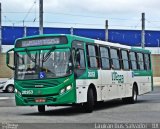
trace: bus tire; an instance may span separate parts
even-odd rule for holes
[[[84,105],[84,109],[86,113],[91,113],[93,111],[94,107],[94,93],[92,88],[89,88],[87,95],[87,101]]]
[[[38,107],[38,111],[41,113],[45,112],[45,105],[39,105]]]
[[[122,98],[123,103],[126,104],[128,103],[128,98]]]
[[[136,87],[137,86],[133,86],[132,95],[131,97],[125,98],[122,99],[124,103],[126,103],[133,104],[137,102],[138,91]]]
[[[134,104],[134,103],[138,102],[137,101],[138,92],[136,86],[133,86],[132,95],[133,96],[129,98],[130,103]]]

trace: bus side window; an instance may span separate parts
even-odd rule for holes
[[[76,52],[76,60],[75,67],[78,69],[85,69],[85,63],[84,50],[80,49],[79,48]]]
[[[112,68],[115,69],[119,70],[121,66],[120,67],[120,63],[119,50],[117,49],[111,48],[110,50],[112,62]]]
[[[137,70],[137,64],[136,53],[134,52],[130,52],[130,56],[131,68],[133,70]]]
[[[100,47],[100,53],[101,67],[103,69],[110,69],[110,63],[109,50],[107,47]]]
[[[151,69],[150,64],[150,55],[148,54],[144,54],[145,66],[145,70],[150,70]]]
[[[138,65],[140,70],[144,70],[144,63],[143,54],[141,53],[137,53]]]
[[[99,66],[99,60],[97,47],[94,45],[87,45],[87,51],[88,63],[88,67],[91,68],[98,68]]]
[[[124,70],[129,70],[129,62],[128,51],[126,50],[121,50],[122,60],[122,65]]]

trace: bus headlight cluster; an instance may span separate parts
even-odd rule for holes
[[[15,89],[15,93],[17,93],[17,91],[19,90]]]
[[[21,92],[16,89],[15,88],[15,93],[19,95],[20,96],[21,96]]]
[[[70,85],[66,87],[62,89],[61,88],[60,94],[62,94],[67,91],[68,91],[73,87]]]

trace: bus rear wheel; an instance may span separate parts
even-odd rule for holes
[[[122,99],[124,103],[126,103],[133,104],[137,102],[138,91],[136,87],[137,86],[134,86],[132,92],[132,96],[127,98],[124,98]]]
[[[38,111],[41,113],[45,112],[45,105],[39,105],[38,107]]]
[[[137,98],[138,94],[136,87],[134,85],[132,93],[132,97],[129,99],[131,99],[130,102],[132,103],[136,103],[137,102]]]
[[[85,102],[83,106],[86,113],[91,113],[93,111],[94,107],[94,93],[92,88],[89,88],[87,95],[87,100],[86,104]]]

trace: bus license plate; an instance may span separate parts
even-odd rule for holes
[[[43,98],[37,98],[36,97],[35,102],[40,103],[47,101]]]

